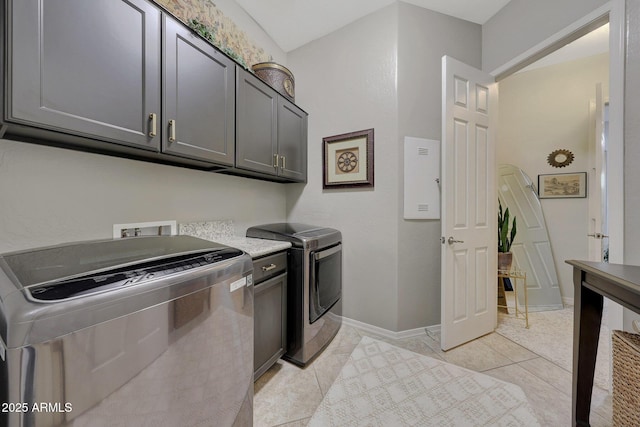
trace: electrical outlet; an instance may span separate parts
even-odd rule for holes
[[[114,224],[113,229],[113,239],[122,238],[148,236],[171,235],[177,235],[177,223],[174,219],[169,221],[162,221],[124,224]]]

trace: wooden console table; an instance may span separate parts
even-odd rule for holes
[[[608,298],[640,314],[640,266],[631,266],[615,264],[570,260],[566,262],[574,267],[573,279],[574,283],[574,319],[573,350],[572,399],[572,426],[589,426],[589,418],[597,350],[603,309],[603,296]]]

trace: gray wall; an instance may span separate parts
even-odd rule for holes
[[[511,0],[507,5],[482,26],[482,66],[484,70],[490,72],[503,65],[601,6],[607,3],[607,0]]]
[[[168,220],[183,222],[222,219],[234,219],[237,233],[243,233],[249,225],[286,219],[285,185],[118,158],[5,140],[0,140],[0,253],[9,251],[80,240],[111,238],[113,224]]]
[[[640,167],[640,122],[637,117],[640,110],[640,3],[636,0],[626,0],[627,28],[627,42],[625,70],[625,112],[624,137],[625,141],[624,174],[624,229],[625,233],[624,246],[624,264],[640,265]],[[639,317],[625,309],[624,320],[626,330],[630,330],[631,320]]]
[[[478,68],[481,66],[481,26],[406,3],[399,2],[398,88],[398,153],[399,160],[398,217],[398,330],[406,330],[440,323],[440,296],[441,224],[439,220],[403,220],[403,138],[409,136],[441,140],[441,57],[447,54]]]
[[[446,53],[480,67],[481,26],[399,2],[289,53],[288,64],[296,69],[296,99],[309,113],[309,183],[305,186],[290,186],[287,193],[289,220],[338,227],[344,234],[344,316],[393,331],[402,331],[440,323],[440,221],[407,221],[403,219],[403,137],[408,136],[441,139],[441,56]],[[328,136],[375,127],[375,188],[370,190],[322,190],[322,138]]]
[[[398,304],[397,277],[398,255],[397,216],[398,193],[397,106],[396,77],[397,62],[398,5],[394,4],[289,53],[287,65],[296,70],[296,101],[309,113],[308,182],[306,186],[292,185],[287,190],[288,220],[339,228],[343,235],[343,316],[390,330],[397,330]],[[375,185],[373,189],[349,190],[322,190],[322,137],[374,128]]]

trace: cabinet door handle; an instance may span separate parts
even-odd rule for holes
[[[277,154],[272,155],[274,156],[274,162],[273,166],[274,168],[278,168],[279,164],[279,155]]]
[[[272,264],[265,266],[263,266],[261,267],[264,272],[270,271],[276,268],[276,265],[272,263]]]
[[[176,121],[174,120],[169,120],[169,139],[168,137],[169,142],[175,142],[176,140]]]
[[[150,126],[149,136],[154,138],[157,134],[157,115],[154,113],[150,113],[149,116],[149,120],[151,121]]]
[[[281,168],[282,170],[286,169],[286,158],[285,156],[281,156],[282,165]]]

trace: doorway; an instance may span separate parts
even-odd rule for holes
[[[576,195],[544,197],[544,193],[540,193],[540,203],[547,227],[554,263],[536,271],[528,271],[534,278],[528,286],[532,292],[542,289],[536,283],[544,283],[543,276],[557,276],[559,289],[565,305],[573,305],[573,285],[572,268],[563,261],[570,259],[589,259],[589,202],[600,196],[600,192],[587,193],[587,176],[593,178],[590,162],[592,128],[589,107],[596,96],[596,85],[603,87],[604,99],[609,98],[609,23],[603,22],[601,26],[499,82],[499,132],[497,140],[497,163],[515,165],[531,178],[536,197],[539,191],[539,181],[546,179],[558,179],[585,176],[584,191]],[[526,216],[518,219],[519,238],[526,239],[527,232],[537,232],[536,223],[529,224]],[[544,240],[536,236],[534,246],[541,247]],[[560,153],[565,157],[561,163],[553,153]],[[526,265],[531,256],[522,258]],[[547,301],[547,305],[552,306],[555,301]],[[540,301],[539,306],[544,307],[544,301]]]
[[[549,53],[590,31],[595,24],[610,23],[609,52],[609,77],[610,87],[607,160],[609,164],[617,166],[609,169],[606,186],[608,209],[607,208],[609,244],[608,262],[622,264],[624,260],[624,194],[621,190],[624,186],[624,171],[622,166],[624,162],[624,96],[625,62],[624,51],[626,30],[625,23],[625,0],[611,0],[606,4],[513,59],[492,71],[497,80],[503,79]],[[604,322],[612,329],[623,329],[623,307],[605,298],[606,317]]]

